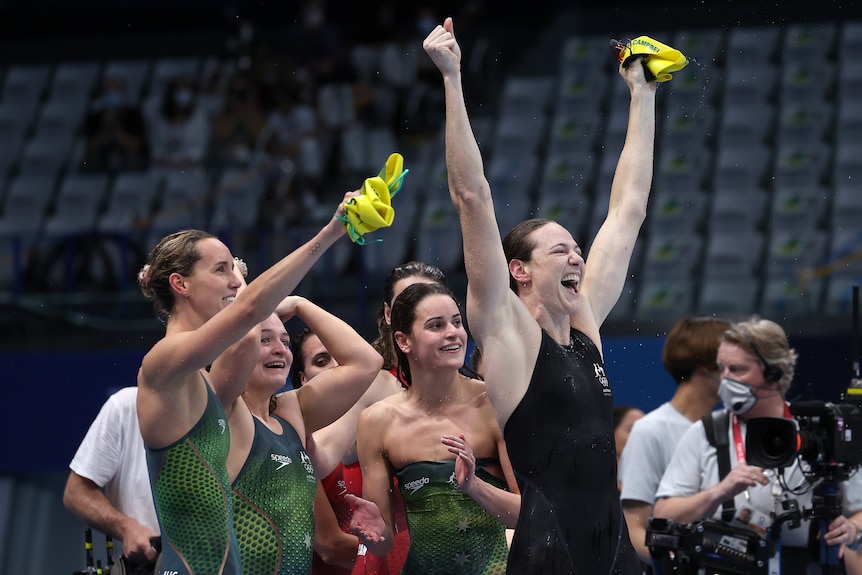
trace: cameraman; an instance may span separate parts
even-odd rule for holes
[[[746,421],[758,417],[791,417],[785,395],[792,381],[797,355],[790,347],[784,330],[777,323],[754,316],[745,321],[734,323],[721,337],[716,360],[722,377],[718,392],[726,411],[714,412],[712,421],[725,417],[728,443],[725,449],[729,456],[728,474],[720,478],[719,451],[708,438],[703,419],[692,425],[681,438],[656,493],[654,516],[671,519],[679,523],[692,522],[712,518],[747,526],[765,534],[770,522],[770,513],[782,514],[782,500],[797,500],[800,510],[812,508],[812,489],[797,459],[783,473],[784,481],[780,482],[775,470],[765,470],[745,463]],[[810,521],[803,520],[800,527],[792,530],[785,523],[781,529],[781,575],[804,575],[814,559],[809,551]],[[850,543],[853,529],[846,528],[846,518],[840,517],[830,524],[827,540],[832,544]],[[848,509],[845,504],[845,514],[855,513],[861,509]]]

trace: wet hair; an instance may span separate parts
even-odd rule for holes
[[[533,218],[521,222],[513,227],[511,231],[504,237],[502,244],[507,263],[515,259],[525,262],[530,262],[532,257],[532,253],[536,246],[535,239],[531,236],[534,231],[555,221],[545,218]],[[510,274],[510,287],[517,295],[518,291],[518,283]]]
[[[774,369],[781,370],[777,382],[782,395],[786,393],[791,384],[798,355],[794,349],[790,348],[787,336],[782,327],[773,321],[764,319],[754,315],[745,320],[731,324],[730,328],[721,336],[721,342],[736,344],[755,356],[763,366],[765,372],[770,365]]]
[[[204,231],[195,229],[187,229],[164,236],[148,255],[147,262],[138,275],[138,280],[143,294],[146,298],[154,300],[154,308],[161,319],[166,320],[173,310],[176,296],[170,285],[169,280],[171,274],[176,273],[186,276],[192,275],[195,264],[202,258],[196,246],[199,241],[216,236]]]
[[[309,327],[305,327],[289,339],[293,358],[293,363],[290,377],[294,389],[299,389],[302,385],[300,377],[300,372],[304,370],[306,357],[305,359],[304,342],[314,333]]]
[[[391,313],[392,345],[395,351],[399,371],[401,375],[408,384],[413,384],[407,356],[394,342],[394,334],[399,331],[408,335],[412,334],[412,328],[416,318],[416,309],[423,300],[434,295],[445,295],[452,298],[457,304],[455,297],[449,289],[444,285],[436,283],[416,283],[405,288],[393,304]]]
[[[722,334],[731,326],[728,321],[706,316],[689,316],[678,321],[668,334],[662,352],[662,362],[665,369],[678,385],[690,379],[696,370],[701,367],[711,371],[717,371],[716,356]]]
[[[446,278],[443,272],[435,266],[421,261],[410,261],[391,270],[384,280],[383,301],[379,308],[377,317],[378,337],[372,344],[374,348],[383,358],[383,369],[388,370],[397,365],[397,358],[392,338],[392,332],[385,319],[385,304],[392,308],[395,284],[402,279],[414,277],[422,277],[444,286],[447,286]]]

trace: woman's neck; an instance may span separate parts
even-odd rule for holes
[[[462,377],[457,369],[453,370],[421,369],[417,366],[411,365],[411,385],[406,392],[411,399],[422,405],[427,409],[435,409],[447,404],[457,402],[465,388],[462,384]]]
[[[561,345],[569,345],[571,342],[571,317],[568,315],[555,315],[550,312],[547,307],[543,305],[539,302],[533,301],[529,298],[523,298],[522,301],[526,306],[540,327],[556,342]]]
[[[251,414],[262,421],[267,421],[270,417],[269,405],[272,394],[265,390],[257,389],[250,383],[242,394],[242,396]]]

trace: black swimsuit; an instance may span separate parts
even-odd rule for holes
[[[522,495],[521,510],[510,552],[507,573],[514,575],[547,574],[571,575],[640,574],[640,565],[629,538],[619,499],[612,419],[613,396],[598,349],[584,333],[571,329],[571,346],[559,346],[543,329],[541,346],[528,390],[508,420],[504,432],[508,452]]]

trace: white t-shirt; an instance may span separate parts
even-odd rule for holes
[[[672,457],[676,445],[692,422],[667,402],[635,422],[621,456],[619,477],[622,484],[621,499],[645,502],[653,505],[655,498],[655,494],[663,474]]]
[[[657,490],[655,498],[672,497],[688,497],[719,483],[717,449],[708,443],[702,421],[696,421],[685,433],[679,442]],[[797,458],[792,466],[784,470],[785,484],[791,489],[805,492],[793,494],[777,486],[776,471],[767,469],[767,473],[773,480],[765,486],[759,484],[747,490],[749,497],[744,492],[734,496],[736,510],[753,507],[767,514],[771,511],[782,513],[780,501],[784,499],[795,499],[798,503],[800,510],[812,508],[813,486],[807,483]],[[808,520],[803,520],[800,527],[791,530],[786,522],[782,527],[781,541],[783,546],[794,547],[807,547],[809,529]],[[859,490],[860,480],[853,477],[850,482],[841,483],[843,513],[848,514],[859,504],[860,495],[851,492]],[[728,424],[728,435],[731,469],[738,464],[733,436],[733,426]],[[746,432],[746,423],[740,420],[740,428],[743,444]],[[722,508],[720,505],[713,514],[714,519],[721,519]],[[775,493],[779,494],[776,501]]]
[[[856,469],[854,473],[850,476],[849,480],[843,484],[842,499],[842,505],[844,513],[848,517],[858,512],[862,511],[862,467]]]
[[[70,464],[71,470],[105,489],[106,497],[118,511],[155,531],[160,531],[153,501],[144,445],[140,431],[136,409],[137,387],[126,387],[110,396],[93,422]]]

